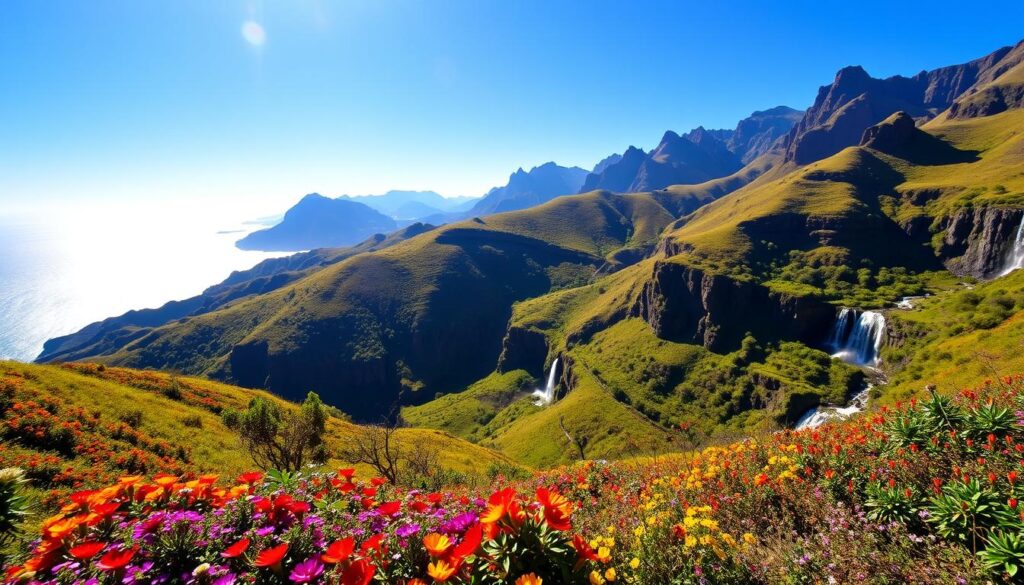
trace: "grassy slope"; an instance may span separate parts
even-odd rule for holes
[[[264,392],[245,389],[196,378],[175,378],[184,395],[178,399],[169,398],[164,392],[170,386],[172,377],[164,373],[111,368],[101,371],[91,365],[45,366],[0,361],[0,381],[20,380],[24,390],[53,401],[64,415],[78,408],[97,415],[102,423],[116,423],[138,412],[141,421],[133,428],[149,438],[187,447],[190,452],[188,470],[232,475],[255,467],[240,443],[236,434],[224,426],[219,415],[194,399],[198,395],[217,408],[243,409],[254,396],[263,396],[291,409],[295,406]],[[401,429],[398,436],[401,444],[428,443],[439,447],[439,464],[444,468],[482,477],[492,464],[509,464],[508,459],[493,451],[437,431],[424,429]],[[330,453],[337,453],[356,429],[354,424],[332,417],[328,426],[327,442]],[[16,453],[44,455],[55,452],[35,447],[22,440],[6,439],[1,453],[9,457]],[[87,463],[84,458],[64,456],[62,465],[76,467]],[[325,467],[332,468],[346,463],[334,457]],[[114,441],[119,453],[131,447]]]
[[[904,399],[922,392],[925,383],[935,383],[943,390],[949,392],[976,385],[979,380],[998,378],[1024,369],[1024,271],[1017,271],[1004,277],[967,289],[952,291],[915,301],[914,310],[893,310],[888,313],[889,330],[903,339],[899,347],[887,348],[882,355],[893,372],[884,395],[891,400]]]
[[[585,371],[579,371],[575,388],[564,397],[548,407],[535,407],[525,399],[515,403],[496,417],[484,432],[492,435],[482,443],[493,447],[517,461],[532,466],[548,466],[573,461],[579,457],[578,451],[569,441],[562,429],[562,425],[576,441],[586,440],[584,454],[587,459],[613,458],[662,452],[673,448],[671,441],[673,435],[657,426],[644,416],[613,398],[610,392],[594,377]]]
[[[530,375],[521,369],[502,373],[496,372],[470,386],[464,391],[443,396],[422,405],[403,408],[402,415],[404,419],[410,426],[439,429],[477,442],[483,438],[482,431],[503,409],[531,392],[534,381]]]

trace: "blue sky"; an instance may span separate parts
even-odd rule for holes
[[[224,198],[257,202],[289,202],[311,190],[328,194],[381,192],[390,188],[434,189],[448,195],[477,194],[505,180],[511,171],[549,161],[586,166],[632,143],[649,149],[666,129],[685,130],[698,125],[727,128],[752,111],[782,104],[804,108],[842,65],[861,64],[874,76],[905,74],[971,59],[1024,38],[1024,2],[991,0],[974,10],[960,2],[716,2],[418,1],[91,0],[4,0],[0,8],[0,202],[7,206],[45,201],[99,201],[129,198]],[[247,41],[241,30],[247,20],[260,24],[265,36],[262,45]]]

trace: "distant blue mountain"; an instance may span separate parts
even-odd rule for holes
[[[246,250],[275,251],[296,251],[347,246],[358,243],[375,234],[387,234],[400,227],[395,220],[362,203],[346,199],[332,199],[315,193],[307,195],[286,212],[281,222],[273,227],[253,232],[235,243],[238,248]]]

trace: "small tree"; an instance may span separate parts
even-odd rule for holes
[[[238,415],[237,426],[243,444],[249,452],[257,466],[265,470],[298,471],[307,462],[319,464],[326,462],[328,455],[323,441],[327,417],[326,409],[317,394],[310,391],[298,412],[292,411],[285,413],[275,403],[259,397],[253,399],[246,410]]]
[[[386,421],[382,424],[376,425],[365,425],[357,427],[354,435],[343,449],[341,456],[346,462],[370,465],[380,475],[393,484],[398,484],[400,465],[404,458],[404,453],[395,436],[398,427],[396,422]]]

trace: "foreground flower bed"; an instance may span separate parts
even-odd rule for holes
[[[326,580],[348,584],[454,582],[493,583],[589,582],[611,559],[606,548],[593,549],[581,537],[570,535],[573,506],[559,494],[541,487],[527,496],[507,487],[483,499],[462,495],[394,489],[381,479],[358,480],[350,468],[334,474],[302,477],[275,473],[269,482],[256,472],[243,475],[229,486],[219,486],[215,475],[184,481],[173,475],[158,475],[148,482],[141,476],[122,477],[117,484],[103,489],[75,493],[59,514],[44,521],[41,536],[23,563],[6,569],[7,580],[57,583],[77,581],[140,583],[193,582],[197,583],[274,582],[308,583]]]
[[[1024,383],[1016,376],[947,398],[936,396],[813,430],[782,433],[645,462],[587,463],[543,473],[523,482],[504,482],[479,494],[463,488],[436,494],[398,488],[376,479],[359,480],[351,470],[306,476],[248,474],[226,484],[213,477],[126,477],[110,488],[73,494],[58,516],[48,519],[32,549],[5,572],[8,581],[160,583],[313,582],[425,584],[434,583],[679,583],[963,583],[1014,582],[1024,577],[1024,522],[1019,504],[1024,471]]]

